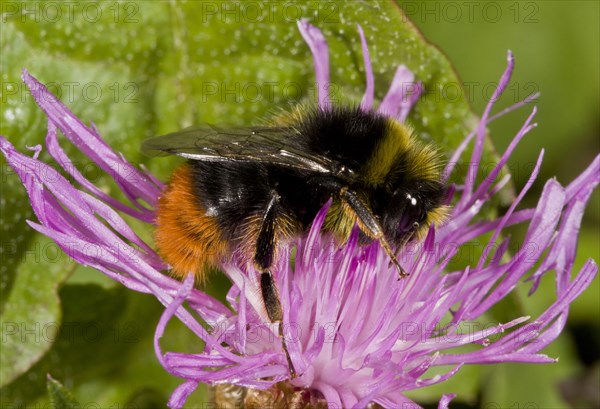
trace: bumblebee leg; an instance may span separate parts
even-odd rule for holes
[[[357,194],[344,186],[340,191],[340,197],[343,202],[348,205],[351,210],[360,221],[359,225],[362,231],[370,237],[379,241],[380,244],[398,270],[399,278],[404,278],[409,275],[402,267],[397,259],[395,254],[392,248],[386,239],[382,228],[369,207]]]
[[[297,376],[287,348],[286,342],[283,331],[283,313],[278,291],[271,270],[275,258],[275,254],[277,237],[277,220],[280,211],[279,202],[279,196],[276,192],[272,192],[270,200],[263,214],[256,243],[254,262],[255,266],[261,273],[261,290],[267,314],[271,322],[279,324],[279,336],[282,340],[282,346],[285,353],[292,378]]]

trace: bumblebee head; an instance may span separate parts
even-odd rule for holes
[[[378,199],[374,211],[379,217],[386,236],[390,242],[399,245],[409,240],[422,238],[427,232],[431,224],[439,224],[445,219],[447,212],[447,206],[442,205],[446,189],[439,181],[416,180],[411,183],[401,183],[395,186],[393,190],[388,190],[382,194],[378,194]]]
[[[379,217],[386,236],[390,242],[400,245],[413,238],[422,238],[427,232],[431,224],[439,224],[445,219],[448,209],[443,203],[447,187],[442,182],[441,174],[442,164],[441,156],[434,146],[421,142],[414,134],[410,127],[389,118],[385,136],[381,141],[365,168],[366,184],[375,192],[371,195],[374,213]]]

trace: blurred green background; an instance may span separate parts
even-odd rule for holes
[[[521,100],[533,91],[540,91],[538,127],[524,139],[509,163],[516,189],[523,185],[540,148],[547,149],[541,175],[528,196],[532,207],[545,179],[556,177],[564,185],[585,168],[599,151],[599,5],[593,1],[498,2],[479,1],[329,2],[133,2],[1,2],[0,50],[1,86],[0,132],[20,149],[43,142],[46,122],[19,79],[23,67],[51,88],[85,122],[93,121],[107,141],[134,162],[144,163],[165,179],[177,161],[149,161],[138,153],[141,139],[197,122],[247,124],[300,98],[311,98],[312,62],[293,21],[305,16],[324,30],[331,47],[334,96],[359,97],[365,84],[355,26],[359,21],[367,33],[376,72],[377,97],[382,98],[396,65],[406,63],[431,91],[441,84],[463,84],[460,94],[422,100],[410,118],[422,135],[450,150],[473,125],[474,113],[480,115],[505,65],[508,48],[515,52],[516,68],[512,83],[495,110]],[[92,403],[107,406],[161,407],[180,381],[168,375],[156,361],[150,339],[162,308],[152,297],[131,293],[92,270],[72,263],[52,242],[30,232],[24,220],[32,217],[23,187],[2,158],[0,305],[2,340],[0,379],[0,401],[15,406],[47,401],[45,376],[48,372],[74,392],[81,404]],[[545,352],[560,359],[560,364],[543,366],[510,364],[465,368],[449,382],[410,395],[420,403],[431,404],[444,392],[459,393],[452,407],[521,408],[599,407],[600,291],[597,280],[572,307],[566,332]],[[527,288],[494,311],[491,318],[500,320],[526,313],[534,315],[552,302],[552,282],[549,276],[533,298],[525,297]],[[594,193],[582,227],[577,268],[589,257],[599,258],[600,194]],[[505,148],[531,109],[531,105],[495,122],[489,130],[498,151]],[[163,343],[163,350],[200,351],[202,346],[180,325],[173,322]],[[74,150],[68,149],[80,170],[107,191],[118,195],[113,184]],[[448,57],[456,72],[434,48],[425,45],[397,7]],[[226,283],[216,276],[210,290],[222,297]],[[190,406],[207,401],[202,389],[191,400]],[[152,240],[148,228],[132,221],[144,238]]]

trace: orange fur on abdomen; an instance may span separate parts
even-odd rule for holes
[[[200,281],[205,281],[208,266],[217,266],[224,255],[228,244],[222,239],[220,230],[214,218],[206,215],[206,211],[202,206],[199,199],[193,189],[192,175],[188,165],[183,165],[173,173],[170,184],[159,199],[156,221],[155,239],[159,254],[168,263],[172,266],[172,274],[181,277],[193,272]]]

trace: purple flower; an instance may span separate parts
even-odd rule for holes
[[[457,373],[464,364],[507,362],[549,363],[555,360],[539,352],[562,332],[571,302],[589,286],[598,270],[591,258],[578,273],[572,273],[577,244],[577,236],[586,203],[600,180],[600,156],[566,188],[553,179],[546,182],[536,208],[515,210],[536,179],[544,152],[540,154],[530,179],[506,213],[493,221],[476,218],[483,205],[501,190],[509,179],[496,180],[520,139],[534,127],[535,107],[491,173],[481,183],[476,183],[487,125],[498,117],[526,104],[527,99],[491,117],[491,110],[509,82],[515,61],[509,52],[508,65],[478,125],[449,159],[443,178],[449,177],[468,145],[475,141],[465,182],[450,189],[453,206],[445,225],[432,227],[423,242],[403,248],[398,256],[410,276],[402,281],[379,245],[359,246],[357,228],[341,249],[332,238],[319,234],[329,203],[317,215],[309,232],[295,242],[296,254],[292,269],[292,247],[282,249],[275,273],[284,312],[283,323],[290,355],[300,377],[291,380],[276,326],[270,324],[262,303],[258,274],[250,264],[224,264],[223,270],[233,283],[225,305],[194,287],[191,275],[182,283],[159,272],[169,267],[122,219],[118,211],[152,224],[156,201],[164,186],[150,174],[133,166],[104,142],[94,127],[87,127],[26,71],[22,77],[48,118],[47,151],[79,185],[75,187],[53,168],[37,159],[41,146],[32,157],[19,152],[4,138],[0,136],[0,149],[26,187],[38,222],[28,222],[32,228],[54,239],[74,260],[99,270],[133,290],[153,294],[166,307],[156,329],[155,346],[158,359],[167,370],[185,381],[172,395],[169,407],[181,407],[199,383],[235,385],[246,388],[246,399],[258,399],[261,390],[269,390],[273,399],[302,399],[306,402],[327,402],[330,407],[364,407],[373,401],[387,408],[413,404],[402,392],[442,382]],[[516,317],[510,322],[465,330],[462,323],[473,323],[527,278],[533,294],[543,275],[554,270],[556,299],[538,318]],[[77,172],[58,143],[57,129],[114,179],[129,200],[127,204],[111,198]],[[406,66],[397,69],[389,91],[377,111],[404,121],[423,89]],[[328,48],[321,31],[303,21],[298,25],[313,54],[321,108],[327,108],[329,79]],[[175,315],[206,344],[201,354],[162,352],[159,341],[168,322]],[[464,270],[454,271],[448,266],[460,246],[485,234],[492,234],[481,257]],[[361,109],[373,110],[374,82],[365,36],[359,26],[367,80]],[[506,227],[524,223],[528,230],[520,250],[508,255],[509,239],[502,234]],[[424,375],[428,370],[450,365],[451,369],[432,376]],[[443,395],[438,406],[446,407],[454,395]],[[209,324],[212,330],[206,331],[196,317]],[[234,397],[226,387],[222,396]]]

